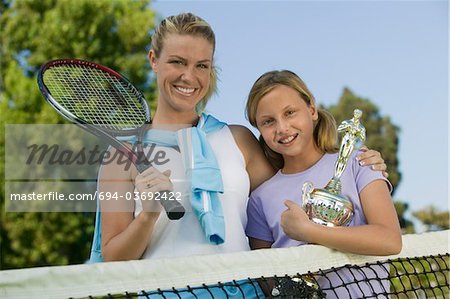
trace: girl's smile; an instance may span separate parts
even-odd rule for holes
[[[286,146],[293,144],[294,140],[298,137],[299,133],[291,135],[281,137],[278,141],[278,143],[282,144]]]

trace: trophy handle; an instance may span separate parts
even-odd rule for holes
[[[308,181],[304,183],[302,189],[302,207],[306,207],[306,205],[310,202],[311,196],[311,194],[314,188],[313,184],[310,182]]]

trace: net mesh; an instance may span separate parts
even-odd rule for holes
[[[403,250],[399,255],[385,257],[363,256],[337,252],[318,245],[308,245],[292,248],[259,250],[250,252],[241,252],[226,254],[108,263],[0,271],[0,295],[6,298],[16,297],[77,298],[449,298],[449,230],[417,235],[403,235]]]
[[[118,130],[136,128],[140,126],[149,119],[149,112],[141,93],[125,80],[120,80],[115,76],[101,69],[93,67],[89,65],[75,64],[62,64],[50,68],[45,71],[43,75],[43,81],[55,102],[68,112],[85,121],[86,123],[96,125],[109,129]]]

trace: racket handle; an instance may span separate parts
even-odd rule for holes
[[[185,213],[185,209],[182,204],[178,201],[176,200],[160,199],[159,201],[165,210],[167,215],[170,220],[177,220],[181,219],[184,215]],[[165,192],[169,192],[167,191],[162,191]]]
[[[179,201],[171,199],[173,200],[166,199],[170,196],[162,196],[165,197],[159,200],[161,205],[162,205],[165,210],[167,215],[170,220],[177,220],[181,219],[184,215],[185,213],[185,209]],[[140,174],[141,173],[143,172],[150,167],[151,167],[151,163],[150,163],[145,159],[140,163],[136,163],[136,167]],[[170,191],[160,191],[163,193],[167,193]]]

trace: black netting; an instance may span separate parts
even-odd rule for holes
[[[347,265],[340,267],[293,275],[253,278],[238,281],[222,282],[213,285],[189,286],[176,289],[131,291],[121,294],[110,294],[103,296],[89,298],[340,298],[449,298],[450,294],[449,287],[449,254],[410,258],[402,258],[380,262],[369,263],[362,265]]]

